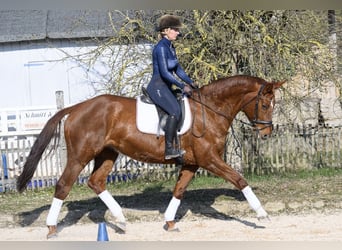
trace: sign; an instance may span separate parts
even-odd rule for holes
[[[49,107],[18,109],[4,110],[0,111],[0,136],[16,135],[25,134],[32,132],[36,133],[40,132],[50,118],[56,113],[57,109]]]
[[[25,111],[21,111],[20,114],[20,119],[21,129],[22,131],[33,130],[41,130],[49,119],[52,117],[55,112],[55,110],[29,110]]]

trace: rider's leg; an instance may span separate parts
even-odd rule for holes
[[[176,149],[175,149],[173,144],[175,135],[177,132],[177,124],[178,122],[176,116],[172,115],[169,115],[167,119],[167,122],[165,128],[165,159],[167,159],[176,158],[180,156],[180,152]]]

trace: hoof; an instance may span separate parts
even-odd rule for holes
[[[115,225],[117,229],[118,233],[120,233],[124,234],[126,231],[126,223],[124,222],[117,222]]]
[[[265,216],[263,216],[257,217],[258,221],[265,222],[270,222],[271,220],[269,216],[267,215]]]
[[[108,221],[108,226],[113,229],[116,233],[123,234],[127,233],[126,232],[126,222],[110,221]]]
[[[57,237],[57,226],[48,226],[48,229],[49,231],[47,235],[47,239],[53,238]]]
[[[257,216],[258,220],[259,218],[263,218],[268,217],[268,215],[266,211],[261,207],[259,207],[256,212],[257,212]]]
[[[180,232],[179,228],[177,227],[176,227],[175,223],[176,225],[175,221],[167,221],[165,225],[163,226],[164,230],[166,230],[168,232]]]

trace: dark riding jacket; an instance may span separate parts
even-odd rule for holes
[[[177,58],[175,49],[171,41],[166,38],[162,38],[155,46],[152,53],[153,67],[153,71],[152,78],[146,89],[153,102],[160,107],[170,115],[175,115],[179,120],[181,113],[181,111],[178,103],[172,91],[172,85],[175,85],[180,88],[184,90],[185,85],[182,81],[186,83],[192,85],[193,83],[192,79],[188,76],[180,65]],[[179,79],[175,76],[176,74],[179,78]],[[180,79],[183,81],[178,80]]]
[[[156,75],[160,75],[163,80],[164,80],[166,84],[170,85],[174,84],[183,90],[185,84],[181,82],[175,77],[173,73],[174,73],[182,80],[187,83],[191,85],[193,82],[180,65],[177,58],[175,49],[171,41],[163,37],[156,45],[153,50],[152,56],[153,62],[153,73],[152,78]]]

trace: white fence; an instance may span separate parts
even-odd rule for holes
[[[23,166],[33,144],[35,139],[35,135],[27,135],[26,138],[17,138],[1,141],[0,146],[1,159],[0,164],[0,192],[4,192],[8,190],[16,190],[16,179],[23,170]],[[131,159],[123,155],[119,155],[119,156],[115,163],[111,172],[107,178],[107,183],[120,182],[124,182],[136,179],[142,176],[145,178],[149,178],[168,179],[177,176],[178,170],[175,166],[171,165],[151,164],[142,163]],[[54,186],[61,175],[64,168],[62,148],[59,146],[55,149],[52,141],[43,154],[32,179],[28,184],[28,189],[37,189],[52,186]],[[82,184],[86,183],[93,167],[93,162],[90,162],[81,173],[78,178],[77,183]]]
[[[15,189],[15,182],[16,178],[22,171],[24,164],[35,139],[35,135],[28,135],[23,138],[17,139],[13,139],[13,137],[8,138],[0,142],[1,159],[0,178],[0,192],[10,189]],[[49,154],[51,147],[50,145],[44,153],[42,158],[35,172],[33,177],[28,186],[31,187],[40,187],[47,186],[55,184],[57,179],[60,175],[62,170],[61,169],[59,154],[53,153]]]
[[[224,159],[231,164],[239,173],[264,174],[320,168],[341,168],[342,154],[341,148],[342,132],[342,127],[285,125],[275,127],[271,137],[266,140],[255,140],[251,128],[244,126],[234,129],[236,135],[228,134]],[[15,182],[16,178],[21,172],[27,156],[35,139],[34,135],[26,135],[27,138],[6,139],[0,142],[0,152],[1,156],[0,167],[0,192],[16,189]],[[143,178],[149,180],[158,180],[176,178],[178,174],[179,169],[176,165],[148,164],[136,161],[120,154],[107,178],[108,183],[134,180],[138,178]],[[54,186],[63,171],[65,159],[62,147],[58,147],[55,151],[51,151],[53,142],[45,151],[36,171],[28,187],[33,189]],[[81,184],[86,183],[94,162],[90,162],[81,173],[77,181]],[[205,169],[199,168],[197,175],[205,175],[209,174]]]

